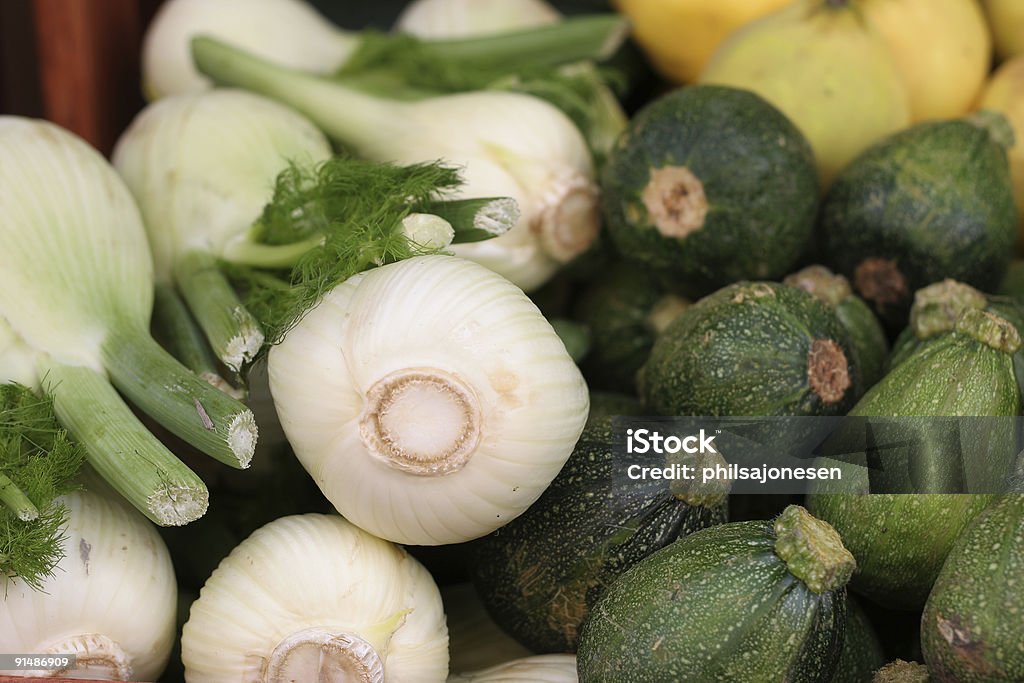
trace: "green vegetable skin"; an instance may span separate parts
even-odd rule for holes
[[[874,672],[886,662],[885,655],[879,638],[863,610],[852,596],[848,596],[847,607],[847,619],[843,647],[832,683],[871,683]]]
[[[1024,615],[1024,494],[1016,493],[1002,497],[977,517],[957,541],[946,561],[929,597],[921,623],[921,633],[924,656],[934,680],[941,682],[974,683],[1024,680],[1024,649],[1021,626]]]
[[[687,536],[639,563],[612,585],[595,607],[582,632],[578,656],[580,682],[702,683],[706,681],[788,681],[802,683],[831,681],[839,659],[846,617],[845,585],[854,563],[832,529],[793,505],[773,522],[757,521],[721,525]]]
[[[602,175],[602,205],[609,232],[619,252],[626,257],[712,287],[743,279],[768,279],[781,276],[793,266],[810,239],[818,204],[819,188],[811,149],[801,134],[783,114],[752,92],[717,86],[694,86],[677,90],[653,102],[634,117],[609,158]]]
[[[821,491],[807,500],[811,511],[834,526],[858,561],[858,571],[850,585],[853,590],[891,607],[914,609],[922,606],[955,540],[970,521],[991,500],[991,495],[878,494],[877,481],[870,481],[866,468],[838,463],[845,469],[841,489],[831,488],[832,496]],[[896,367],[851,410],[850,415],[871,416],[1016,416],[1021,410],[1021,398],[1014,374],[1012,353],[1019,347],[1019,336],[1011,325],[981,311],[969,311],[958,320],[956,330],[932,342]],[[924,472],[932,482],[956,484],[961,467],[939,443],[926,457],[917,458],[917,474]],[[1016,344],[1008,346],[1000,334],[1009,335]],[[874,491],[874,495],[855,495]]]
[[[736,415],[844,415],[861,393],[861,377],[848,335],[832,310],[809,294],[795,287],[769,282],[741,282],[725,288],[699,301],[676,319],[657,340],[642,373],[643,396],[649,409],[661,415],[731,416]]]
[[[569,461],[541,498],[521,516],[474,545],[473,581],[488,611],[503,628],[536,653],[576,651],[579,627],[595,602],[620,574],[653,552],[687,534],[725,521],[724,493],[708,492],[708,501],[693,500],[700,492],[673,494],[666,481],[650,480],[623,482],[616,479],[627,466],[616,457],[610,418],[586,428]]]
[[[826,264],[850,278],[858,291],[890,324],[904,320],[913,291],[947,276],[990,291],[998,285],[1011,258],[1016,234],[1016,214],[1006,154],[1006,121],[997,114],[982,112],[969,119],[923,123],[889,137],[867,150],[841,173],[825,198],[819,223]]]

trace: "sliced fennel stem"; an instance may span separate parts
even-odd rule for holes
[[[509,198],[497,198],[489,197],[431,202],[422,207],[421,211],[439,216],[449,222],[455,231],[453,243],[463,243],[480,241],[503,234],[512,228],[519,219],[520,213],[516,202]]]
[[[206,373],[218,374],[216,360],[201,330],[196,324],[183,300],[172,285],[158,284],[155,288],[153,316],[153,324],[158,337],[170,353],[186,367],[196,374],[202,376]]]
[[[247,362],[253,360],[262,346],[264,338],[260,325],[243,304],[223,273],[214,257],[206,252],[192,251],[179,258],[174,269],[174,275],[179,289],[215,354],[229,368],[237,372]]]
[[[87,460],[97,473],[134,506],[155,523],[167,526],[185,524],[202,516],[208,505],[208,491],[201,479],[171,453],[135,416],[104,376],[90,368],[54,364],[47,368],[46,381],[48,391],[53,395],[55,411],[61,423],[85,449]]]
[[[39,516],[39,512],[36,507],[20,488],[8,477],[0,472],[0,502],[7,506],[20,520],[25,521],[36,520]]]
[[[243,88],[287,103],[307,116],[330,137],[342,141],[358,140],[367,131],[383,128],[399,130],[407,124],[404,109],[406,105],[367,94],[322,77],[281,66],[213,38],[197,37],[192,40],[192,54],[197,68],[218,85]]]
[[[230,466],[241,469],[248,467],[254,451],[257,434],[253,415],[245,405],[201,379],[176,360],[143,331],[122,330],[108,337],[102,349],[104,365],[114,385],[134,404],[167,429],[197,449]]]
[[[239,265],[272,269],[281,269],[293,267],[303,255],[323,244],[325,238],[321,235],[315,235],[304,240],[288,244],[275,245],[253,242],[247,239],[235,241],[226,245],[222,256],[225,260]]]

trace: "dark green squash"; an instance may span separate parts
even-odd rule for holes
[[[793,683],[826,683],[832,680],[841,652],[846,618],[845,585],[855,564],[833,529],[797,506],[790,506],[774,521],[737,522],[713,527],[686,537],[645,559],[620,577],[597,603],[583,628],[577,660],[581,683],[701,683],[713,681],[787,681]]]
[[[636,392],[636,373],[647,359],[656,337],[690,302],[668,292],[658,277],[645,267],[635,264],[618,263],[607,274],[594,280],[582,293],[574,308],[574,317],[590,329],[591,349],[581,365],[589,387],[631,393]]]
[[[884,375],[889,347],[885,331],[867,304],[854,294],[848,280],[844,277],[833,273],[823,266],[815,265],[805,268],[787,277],[784,283],[807,291],[834,309],[839,320],[850,336],[860,369],[864,387],[871,387]]]
[[[716,489],[673,491],[666,480],[621,481],[627,466],[624,452],[615,452],[611,419],[606,419],[586,428],[568,462],[539,500],[521,516],[473,545],[472,578],[482,601],[496,622],[527,647],[538,653],[575,651],[580,625],[605,588],[632,565],[680,537],[725,520],[725,492]]]
[[[805,291],[779,283],[763,282],[740,282],[717,291],[685,310],[659,337],[642,372],[642,395],[650,411],[663,415],[730,416],[807,415],[842,415],[852,406],[861,392],[861,377],[850,339],[833,310]]]
[[[841,460],[825,460],[821,464],[843,467],[842,483],[830,482],[827,489],[820,487],[809,497],[808,508],[837,529],[859,565],[851,584],[851,589],[892,608],[918,609],[923,605],[949,551],[961,532],[992,498],[989,494],[954,495],[894,493],[909,490],[946,491],[956,493],[972,482],[963,479],[984,476],[1005,482],[1013,463],[1002,473],[996,468],[967,467],[949,439],[934,438],[936,427],[926,416],[1017,416],[1021,408],[1021,395],[1014,375],[1013,354],[1020,346],[1020,336],[1012,325],[990,313],[972,309],[962,312],[954,330],[925,345],[893,369],[861,399],[849,414],[855,416],[903,417],[894,427],[903,439],[919,422],[933,435],[922,440],[924,446],[911,457],[898,449],[886,453],[885,467],[868,469],[868,452],[850,453]],[[1013,444],[1012,421],[1000,421],[1012,431],[1004,436]],[[882,421],[872,429],[880,431],[887,427]]]
[[[857,602],[852,596],[848,596],[847,611],[847,619],[843,647],[832,683],[871,683],[874,672],[884,665],[886,660],[882,645],[867,616]]]
[[[981,111],[965,119],[922,123],[886,138],[861,154],[839,175],[827,194],[820,217],[821,246],[827,265],[850,278],[859,293],[891,324],[903,325],[913,291],[944,278],[953,278],[986,290],[993,290],[1000,282],[1012,256],[1016,233],[1016,212],[1006,153],[1013,140],[1008,122],[998,113]]]
[[[645,414],[642,405],[636,396],[611,392],[590,391],[590,408],[587,420],[587,427],[608,418],[619,416],[641,416]]]
[[[602,205],[607,227],[616,248],[624,257],[714,287],[743,279],[769,279],[783,276],[795,264],[811,238],[819,200],[818,181],[811,147],[801,133],[781,112],[753,92],[720,86],[700,85],[675,90],[650,103],[634,117],[614,148],[602,174]]]
[[[986,683],[997,681],[1024,681],[1024,563],[1024,493],[1013,493],[1002,497],[979,515],[956,542],[945,563],[927,602],[921,624],[921,634],[924,656],[934,680],[941,682]]]

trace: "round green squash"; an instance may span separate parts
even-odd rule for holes
[[[675,274],[685,280],[706,282],[713,288],[742,279],[769,279],[783,276],[797,261],[810,241],[819,202],[819,187],[812,150],[800,131],[778,110],[753,92],[720,86],[700,85],[674,90],[646,106],[632,120],[613,149],[601,177],[603,214],[616,249],[625,257]]]
[[[848,596],[847,609],[847,619],[843,646],[832,683],[871,683],[875,672],[886,663],[884,650],[877,634],[863,610],[852,596]]]
[[[786,277],[784,283],[805,290],[833,308],[840,322],[849,334],[861,373],[864,388],[872,386],[885,374],[889,345],[886,333],[868,305],[854,294],[848,280],[844,277],[833,273],[822,265],[812,265]]]
[[[891,324],[903,324],[914,290],[949,277],[991,291],[999,284],[1011,259],[1016,238],[1016,213],[1006,151],[1012,143],[1012,132],[1003,116],[992,112],[980,112],[965,119],[922,123],[887,138],[865,151],[841,172],[825,198],[820,219],[821,248],[827,265],[849,278],[859,293]]]
[[[591,388],[632,393],[636,392],[636,374],[646,360],[657,336],[671,321],[690,304],[684,299],[668,292],[659,278],[648,269],[634,263],[618,263],[606,275],[595,279],[582,292],[574,308],[574,317],[590,329],[590,350],[580,366]]]
[[[662,415],[735,416],[844,415],[861,393],[862,380],[850,337],[831,308],[801,289],[773,282],[741,282],[721,289],[688,308],[658,337],[641,375],[642,395],[650,411]]]
[[[643,407],[638,398],[633,395],[612,392],[596,391],[590,391],[590,406],[586,426],[590,426],[606,419],[618,416],[641,416],[645,414]]]
[[[605,419],[586,428],[568,462],[543,495],[524,514],[473,545],[472,580],[488,612],[503,629],[536,653],[576,652],[579,629],[594,603],[617,577],[643,558],[685,535],[725,521],[725,492],[711,487],[705,490],[674,490],[663,480],[620,481],[631,459],[614,447],[611,419]]]
[[[841,652],[846,618],[845,585],[855,564],[833,529],[797,506],[790,506],[775,521],[732,522],[692,534],[655,553],[626,572],[606,591],[583,626],[577,660],[581,683],[701,683],[715,681],[788,681],[792,683],[828,683],[832,678]]]
[[[946,439],[934,439],[915,458],[904,463],[888,452],[884,471],[866,469],[867,453],[850,453],[842,460],[826,460],[820,464],[840,466],[844,471],[841,483],[830,482],[826,490],[819,483],[808,500],[808,509],[835,527],[857,560],[858,570],[850,584],[852,590],[892,608],[919,609],[924,603],[949,552],[961,532],[993,497],[988,495],[905,494],[897,491],[918,490],[961,491],[964,477],[994,476],[1005,481],[1005,476],[965,467]],[[903,417],[899,429],[911,429],[915,417],[924,424],[928,416],[1017,416],[1021,411],[1021,396],[1014,373],[1013,355],[1020,347],[1020,337],[1013,325],[990,313],[973,309],[962,312],[953,331],[927,344],[894,368],[859,401],[849,415]],[[908,488],[908,482],[925,482],[928,488]],[[936,431],[934,423],[927,424],[931,433]]]
[[[1014,493],[1002,497],[979,515],[957,541],[946,560],[927,602],[921,623],[921,633],[923,653],[934,680],[939,682],[980,683],[1024,681],[1024,537],[1024,493]]]

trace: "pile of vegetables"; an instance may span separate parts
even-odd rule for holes
[[[146,104],[106,158],[73,133],[48,122],[0,114],[0,652],[36,657],[1,674],[149,681],[589,683],[752,681],[815,683],[1024,681],[1024,457],[1017,454],[1024,406],[1024,262],[1016,260],[1024,226],[1024,16],[1013,0],[613,0],[604,14],[564,16],[545,0],[413,0],[388,32],[335,25],[304,0],[166,0],[149,26],[140,55]],[[805,494],[752,495],[729,480],[628,479],[627,431],[637,418],[669,425],[671,417],[868,424],[865,439],[843,432],[813,461],[843,476],[810,482]],[[651,459],[653,466],[723,467],[746,455],[717,448]],[[41,665],[71,654],[75,664]]]

